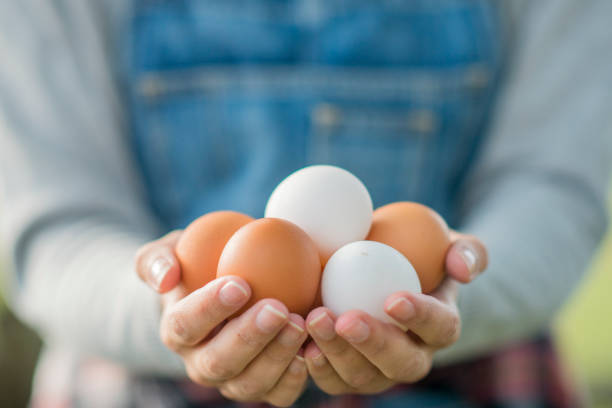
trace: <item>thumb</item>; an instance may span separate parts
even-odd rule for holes
[[[135,264],[136,270],[140,278],[156,291],[160,293],[165,293],[176,287],[180,280],[180,266],[174,252],[175,246],[182,232],[183,231],[174,231],[159,239],[146,244],[139,249],[135,258]]]
[[[452,243],[446,255],[446,269],[449,276],[462,283],[467,283],[486,270],[488,263],[488,255],[486,247],[478,238],[472,235],[468,235],[453,231],[451,234]]]

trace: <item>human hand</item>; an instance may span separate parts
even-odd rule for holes
[[[242,278],[229,276],[217,279],[188,295],[180,283],[180,267],[173,251],[180,234],[178,230],[142,247],[136,256],[136,266],[139,276],[159,293],[167,293],[162,296],[162,314],[160,326],[160,336],[166,346],[182,357],[189,378],[200,385],[218,388],[222,395],[232,400],[265,402],[278,406],[290,406],[301,394],[307,381],[307,372],[304,360],[298,353],[307,336],[303,317],[290,313],[282,303],[273,299],[261,300],[241,315],[224,324],[227,318],[240,309],[249,299],[252,291]]]
[[[448,276],[434,292],[428,295],[405,292],[394,293],[387,298],[384,306],[386,313],[402,326],[404,330],[392,324],[383,322],[362,311],[350,311],[338,317],[325,307],[314,309],[307,318],[307,328],[314,341],[309,343],[304,353],[309,372],[319,388],[331,395],[350,394],[377,394],[399,383],[413,383],[425,377],[431,369],[433,356],[436,351],[452,344],[459,338],[461,323],[456,303],[459,282],[467,283],[487,268],[487,254],[485,246],[474,237],[452,232],[453,243],[446,257],[446,267]]]

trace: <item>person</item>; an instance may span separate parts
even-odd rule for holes
[[[612,3],[605,1],[357,1],[124,1],[26,0],[0,4],[0,146],[3,248],[10,263],[8,299],[19,315],[42,335],[45,345],[35,382],[31,406],[183,406],[265,402],[276,405],[468,406],[472,405],[567,406],[576,403],[563,387],[547,331],[553,316],[577,284],[607,225],[605,202],[612,158],[610,103],[612,56],[610,50]],[[375,206],[402,200],[420,201],[436,209],[457,232],[446,262],[449,278],[433,296],[397,293],[386,300],[387,313],[410,329],[406,334],[357,311],[336,317],[325,308],[314,309],[305,321],[274,299],[263,300],[236,319],[218,326],[251,295],[247,282],[234,277],[220,279],[183,298],[173,248],[182,228],[199,215],[226,208],[261,217],[268,194],[283,177],[310,163],[332,163],[355,173],[369,187]],[[488,250],[488,272],[469,282],[485,268]],[[137,274],[160,293],[148,289]]]

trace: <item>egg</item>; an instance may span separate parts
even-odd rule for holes
[[[270,218],[264,218],[252,222],[242,227],[230,238],[222,252],[217,271],[217,277],[232,275],[241,277],[248,282],[252,290],[252,297],[239,313],[245,310],[259,300],[266,298],[275,298],[284,303],[291,312],[306,316],[314,302],[321,276],[321,266],[316,246],[307,234],[294,224],[285,220]]]
[[[225,245],[232,235],[241,227],[254,220],[251,216],[231,211],[219,211],[206,214],[193,221],[183,232],[176,246],[175,251],[180,265],[182,282],[187,291],[191,292],[203,286],[216,277],[219,258]]]
[[[447,224],[439,214],[427,206],[413,202],[396,202],[379,208],[374,212],[372,226],[367,239],[387,244],[402,253],[413,265],[418,275],[424,293],[430,293],[438,286],[445,276],[445,259],[446,253],[451,243],[449,230]]]
[[[408,291],[420,294],[421,289],[418,277],[412,265],[400,252],[389,246],[378,242],[370,241],[357,241],[346,245],[333,254],[326,264],[321,281],[322,303],[337,315],[356,309],[362,310],[383,321],[394,322],[384,311],[384,303],[387,297],[393,293],[400,291]]]
[[[360,180],[350,172],[334,166],[324,165],[317,165],[304,168],[295,172],[282,181],[271,194],[265,210],[265,216],[284,219],[295,224],[305,231],[316,244],[320,254],[322,265],[337,249],[350,242],[365,239],[372,221],[373,205],[369,192]]]

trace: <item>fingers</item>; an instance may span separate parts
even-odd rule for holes
[[[163,343],[172,350],[180,353],[186,348],[194,346],[203,340],[212,330],[244,305],[248,300],[251,294],[250,288],[244,280],[238,277],[229,276],[214,280],[180,300],[168,303],[164,309],[160,327],[160,333]],[[173,297],[174,291],[164,297]]]
[[[174,288],[180,280],[180,267],[174,253],[174,248],[182,232],[183,231],[174,231],[157,240],[149,243],[140,248],[136,255],[135,262],[136,270],[140,278],[155,290],[160,293],[164,293]]]
[[[446,277],[436,289],[432,292],[429,295],[437,299],[443,303],[452,307],[456,309],[456,305],[459,291],[459,284],[454,278]]]
[[[296,314],[291,314],[287,323],[280,332],[247,367],[244,371],[224,384],[224,387],[229,394],[237,396],[242,400],[256,401],[261,399],[273,389],[283,374],[291,364],[305,367],[303,361],[297,362],[293,361],[307,336],[304,326],[304,321],[302,317]]]
[[[224,381],[235,377],[242,372],[245,368],[268,344],[278,334],[288,321],[288,309],[280,302],[273,299],[265,299],[257,303],[240,316],[230,321],[211,339],[203,346],[192,350],[185,359],[187,371],[191,379],[198,383],[205,384],[212,381]]]
[[[336,323],[336,331],[367,359],[383,373],[385,377],[396,382],[409,383],[415,382],[426,376],[431,369],[432,359],[432,352],[427,348],[421,347],[413,342],[409,336],[393,324],[383,322],[361,311],[350,311],[339,317]]]
[[[316,384],[321,390],[330,395],[340,395],[350,393],[356,393],[356,391],[342,380],[336,371],[331,365],[317,345],[313,342],[310,342],[305,349],[304,356],[308,371]]]
[[[445,303],[433,296],[404,292],[398,292],[388,297],[385,303],[385,310],[389,316],[418,336],[427,345],[437,349],[449,346],[459,339],[461,322],[458,311],[454,302]]]
[[[291,406],[299,397],[302,393],[306,385],[308,375],[303,356],[296,355],[274,388],[265,396],[263,400],[274,406],[283,407]]]
[[[346,384],[353,388],[360,389],[374,385],[381,377],[380,371],[373,365],[360,353],[356,350],[344,339],[336,334],[334,326],[335,323],[333,314],[327,309],[322,307],[316,309],[310,313],[307,319],[307,327],[310,334],[331,365]]]
[[[460,282],[465,283],[469,282],[486,269],[488,264],[488,254],[485,245],[477,238],[473,236],[453,232],[451,236],[453,243],[447,253],[446,258],[446,268],[448,275]]]
[[[352,387],[344,381],[319,348],[314,341],[307,345],[304,355],[308,371],[316,384],[321,390],[330,395],[355,394],[376,394],[382,392],[395,384],[392,380],[385,378],[381,373],[371,382],[365,386],[357,388]]]

